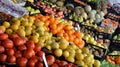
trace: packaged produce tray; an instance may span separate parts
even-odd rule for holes
[[[105,57],[108,51],[108,50],[94,45],[87,43],[86,42],[86,46],[94,56],[94,58],[102,61],[102,59],[103,61]]]

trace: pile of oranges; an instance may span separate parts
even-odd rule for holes
[[[53,32],[51,33],[57,36],[63,36],[66,40],[75,44],[80,48],[83,48],[85,43],[84,42],[81,37],[81,35],[80,31],[75,31],[73,27],[69,25],[67,25],[64,23],[58,22],[60,21],[56,18],[51,16],[44,16],[41,14],[37,14],[39,15],[33,16],[35,17],[35,21],[36,23],[39,22],[44,22],[46,27],[47,27],[47,31],[49,32]]]

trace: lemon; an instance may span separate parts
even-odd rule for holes
[[[69,57],[64,58],[68,61],[73,63],[75,61],[74,57],[69,56]]]
[[[64,58],[65,57],[68,57],[69,55],[69,51],[65,50],[63,53]]]
[[[58,57],[62,56],[62,52],[63,54],[62,49],[56,49],[54,52],[54,54]]]
[[[14,23],[15,25],[20,26],[21,22],[20,20],[16,20]]]
[[[12,34],[13,32],[13,30],[11,29],[6,29],[6,33],[8,34]]]
[[[0,29],[4,31],[5,33],[6,27],[4,26],[0,26]]]
[[[18,30],[19,26],[15,25],[11,25],[10,28],[15,31]]]
[[[6,28],[10,27],[10,23],[5,21],[3,24],[3,26],[7,27]]]
[[[18,29],[17,32],[21,37],[25,37],[25,31],[22,29]]]

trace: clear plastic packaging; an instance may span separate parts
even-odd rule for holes
[[[20,17],[24,15],[24,14],[28,14],[28,11],[26,10],[22,7],[13,3],[11,0],[0,0],[0,12],[8,13],[9,14],[15,17]]]

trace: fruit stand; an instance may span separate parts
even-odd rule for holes
[[[120,67],[120,7],[119,3],[112,5],[105,0],[0,0],[0,67]]]

